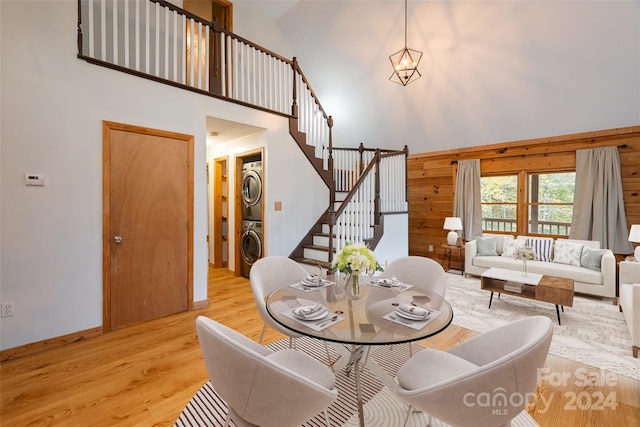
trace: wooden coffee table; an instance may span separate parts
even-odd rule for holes
[[[490,309],[494,292],[507,294],[523,298],[546,302],[554,304],[556,308],[558,323],[561,324],[560,315],[560,306],[564,312],[564,306],[572,307],[574,292],[574,280],[552,276],[530,273],[524,277],[521,272],[497,268],[490,268],[481,275],[481,289],[487,290],[491,291],[489,306]],[[514,283],[522,283],[525,285],[522,293],[505,290],[504,287],[507,282]]]

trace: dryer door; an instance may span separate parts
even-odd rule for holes
[[[241,252],[243,259],[247,264],[251,265],[257,261],[262,255],[262,247],[260,237],[257,232],[252,229],[247,229],[243,234],[241,240]]]
[[[242,186],[242,195],[243,203],[249,207],[253,206],[260,202],[262,190],[261,179],[257,171],[253,170],[248,170],[243,173]]]

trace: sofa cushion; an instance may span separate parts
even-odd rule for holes
[[[497,256],[498,254],[496,249],[497,239],[494,237],[486,238],[482,238],[478,237],[476,240],[477,246],[477,255],[482,256]]]
[[[601,272],[601,266],[602,256],[608,251],[605,249],[595,249],[585,246],[583,249],[580,261],[581,266],[597,272]]]
[[[584,245],[580,243],[570,242],[565,239],[557,239],[555,243],[553,262],[558,263],[579,266],[581,266],[581,259]]]
[[[533,247],[536,254],[536,260],[548,262],[552,261],[552,252],[553,244],[554,240],[552,238],[532,237],[528,237],[526,240],[526,245]]]
[[[508,258],[513,258],[513,254],[516,248],[518,248],[526,246],[526,239],[508,239],[510,240],[505,239],[503,247],[503,251],[501,255]]]
[[[586,240],[568,239],[564,239],[569,242],[579,243],[585,246],[585,247],[589,247],[593,249],[601,249],[601,246],[599,241]]]
[[[482,237],[486,239],[487,238],[495,238],[496,240],[496,249],[497,255],[501,255],[503,252],[504,242],[507,240],[513,240],[514,236],[513,235],[503,234],[483,233]]]

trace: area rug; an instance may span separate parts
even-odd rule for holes
[[[402,426],[407,412],[408,406],[396,396],[394,379],[399,368],[409,357],[409,346],[403,345],[376,347],[366,361],[361,373],[365,420],[366,427],[385,427]],[[343,369],[349,359],[349,348],[332,343],[332,360],[340,356],[334,367],[336,375],[336,383],[339,393],[338,398],[328,409],[331,426],[357,427],[359,423],[356,403],[355,386],[353,375],[347,376]],[[207,381],[188,403],[175,423],[175,427],[197,426],[208,427],[223,426],[226,418],[227,408],[225,402],[215,391],[211,384]],[[322,361],[326,361],[326,354],[324,346],[321,341],[304,337],[297,339],[296,348]],[[524,411],[512,421],[512,427],[533,427],[539,425]],[[413,412],[407,426],[426,426],[428,419],[426,414],[419,412]],[[321,427],[326,425],[323,414],[318,414],[302,426],[309,427]],[[284,339],[268,345],[275,350],[288,349],[288,339]],[[433,418],[430,425],[434,427],[446,427],[447,425]],[[414,344],[413,353],[422,348]]]
[[[452,306],[454,311],[453,324],[479,332],[484,332],[493,328],[527,316],[540,315],[548,317],[554,322],[554,334],[550,349],[551,354],[631,378],[640,380],[640,361],[632,357],[631,348],[631,337],[623,316],[617,305],[613,305],[611,300],[578,295],[574,297],[573,307],[566,307],[561,313],[561,325],[558,325],[555,305],[522,298],[515,296],[503,295],[499,298],[494,294],[491,309],[488,308],[490,292],[480,289],[480,279],[475,277],[465,278],[458,274],[447,273],[447,289],[446,298]]]

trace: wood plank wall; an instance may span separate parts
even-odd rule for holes
[[[575,170],[575,150],[616,145],[619,151],[621,160],[621,171],[628,228],[633,224],[640,224],[640,125],[628,127],[536,139],[510,142],[435,152],[408,155],[409,237],[409,254],[429,257],[441,262],[443,255],[441,244],[446,243],[447,231],[442,229],[445,217],[453,215],[453,206],[457,160],[481,159],[481,174],[493,174],[502,172]],[[454,252],[452,260],[452,269],[459,264],[458,256]],[[431,244],[433,251],[428,250]]]

